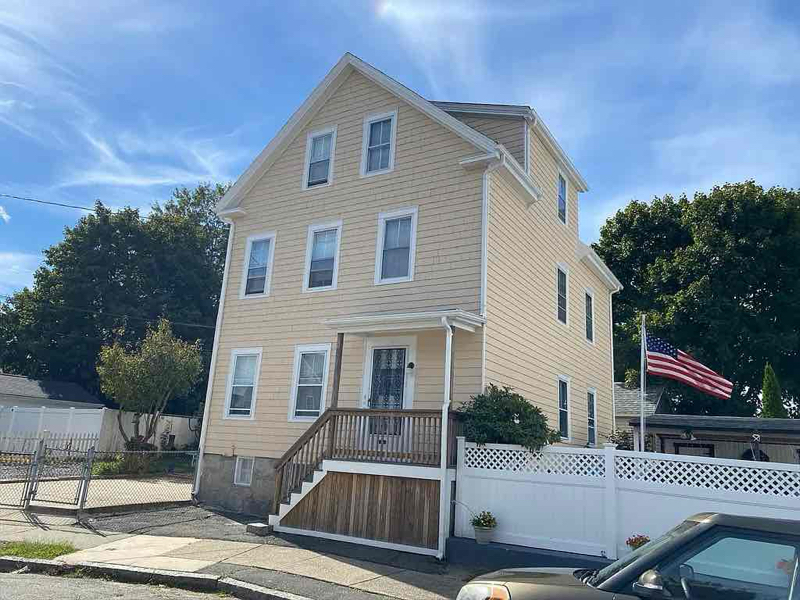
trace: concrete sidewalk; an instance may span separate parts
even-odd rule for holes
[[[0,512],[0,541],[68,541],[80,550],[58,559],[69,564],[89,562],[221,575],[264,586],[317,599],[344,598],[351,600],[375,600],[375,594],[407,600],[437,600],[454,598],[468,574],[457,570],[448,572],[444,567],[413,570],[399,559],[394,566],[295,546],[281,540],[281,544],[266,542],[254,535],[252,542],[112,532],[88,529],[65,518],[45,516],[33,518],[18,511]]]

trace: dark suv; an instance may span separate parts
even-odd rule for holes
[[[800,522],[714,513],[706,513],[693,516],[665,534],[600,570],[576,569],[522,568],[497,571],[474,579],[459,592],[457,600],[560,600],[564,599],[615,600],[642,598],[657,600],[800,600],[800,570],[797,565],[800,554]]]

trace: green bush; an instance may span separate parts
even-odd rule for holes
[[[121,455],[115,455],[117,456],[102,460],[95,460],[92,466],[92,476],[104,477],[113,476],[122,474],[123,470],[122,471],[123,460]]]
[[[771,365],[767,363],[764,370],[762,389],[762,408],[760,416],[763,418],[788,418],[788,414],[782,400],[782,394],[779,382],[776,374]]]
[[[473,397],[456,410],[464,424],[464,434],[467,440],[481,445],[489,443],[500,443],[521,445],[533,451],[537,451],[547,444],[558,442],[561,438],[558,432],[548,427],[546,418],[540,409],[508,387],[499,387],[491,383],[483,393]]]

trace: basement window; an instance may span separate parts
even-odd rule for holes
[[[234,485],[247,487],[251,486],[254,464],[254,458],[252,457],[237,456],[235,466],[234,481]]]

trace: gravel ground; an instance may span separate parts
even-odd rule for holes
[[[19,600],[41,600],[45,597],[55,600],[93,600],[111,598],[122,600],[209,600],[221,597],[217,594],[205,594],[164,587],[139,584],[127,584],[88,578],[68,578],[29,574],[0,574],[0,598]]]

